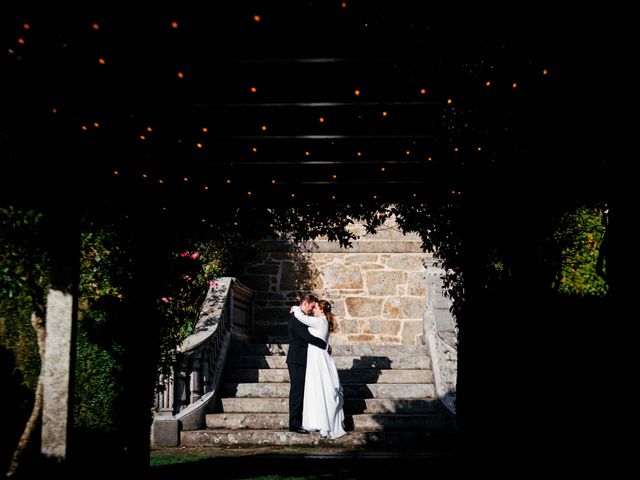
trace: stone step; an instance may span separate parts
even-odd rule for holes
[[[369,369],[355,369],[353,370],[339,370],[339,378],[343,384],[352,383],[433,383],[433,375],[431,370],[391,370]],[[290,381],[289,374],[287,369],[226,369],[224,377],[224,381],[228,382],[247,383],[255,382],[278,383],[287,383]]]
[[[398,399],[421,398],[435,398],[434,384],[368,384],[356,383],[358,384],[344,384],[343,387],[345,398],[394,398]],[[259,398],[288,397],[290,388],[289,383],[245,383],[225,382],[222,386],[221,393],[222,397],[248,397]]]
[[[431,364],[430,357],[422,355],[396,356],[369,356],[337,355],[333,354],[334,361],[338,369],[352,369],[367,368],[390,369],[431,369]],[[227,366],[235,368],[287,368],[286,359],[286,355],[264,355],[256,354],[254,355],[230,355],[227,360]]]
[[[379,357],[393,355],[391,356],[421,355],[428,356],[427,345],[391,345],[369,344],[351,344],[349,345],[332,345],[332,356],[344,355],[353,356],[368,356]],[[230,347],[230,355],[266,355],[270,354],[275,355],[287,355],[289,344],[269,343],[233,343]]]
[[[354,431],[388,431],[393,430],[397,431],[438,430],[446,429],[450,427],[450,423],[448,417],[443,414],[358,414],[352,416],[353,425]]]
[[[353,430],[360,431],[403,430],[405,431],[432,430],[444,429],[448,427],[447,417],[441,414],[356,414],[344,421],[353,425]],[[207,428],[236,430],[241,429],[270,430],[288,430],[289,413],[217,413],[205,415]]]
[[[390,431],[368,432],[349,432],[345,435],[335,440],[321,438],[320,433],[303,434],[281,430],[204,430],[184,431],[180,432],[181,446],[243,446],[272,445],[291,446],[338,446],[349,447],[378,445],[382,446],[403,445],[407,446],[426,445],[435,445],[440,446],[454,441],[455,433],[447,431]]]
[[[345,401],[345,414],[374,413],[433,413],[439,410],[439,406],[437,400],[409,399],[384,399],[380,398],[352,399],[347,398]],[[226,413],[245,413],[249,412],[258,413],[288,413],[288,398],[221,398],[222,410]]]

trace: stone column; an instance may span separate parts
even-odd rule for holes
[[[70,421],[70,402],[75,350],[75,326],[77,315],[77,296],[79,257],[79,230],[75,214],[61,209],[50,213],[46,219],[49,228],[48,233],[50,241],[49,252],[51,263],[51,283],[47,299],[46,324],[46,344],[43,368],[44,372],[42,440],[41,451],[43,455],[57,461],[67,460],[68,450],[68,437]]]

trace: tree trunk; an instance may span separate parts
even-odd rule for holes
[[[41,368],[38,380],[32,412],[27,422],[23,433],[20,438],[11,460],[9,468],[6,475],[9,478],[14,476],[18,468],[20,459],[28,444],[42,411],[43,399],[44,366],[45,343],[46,334],[45,325],[45,318],[42,311],[34,311],[31,316],[31,323],[36,333],[40,359],[41,363]]]

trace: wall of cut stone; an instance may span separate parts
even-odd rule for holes
[[[388,221],[374,234],[366,234],[363,225],[353,225],[352,230],[361,237],[348,249],[341,248],[338,243],[323,239],[296,245],[280,239],[264,241],[264,249],[259,261],[246,269],[241,281],[254,290],[254,322],[256,333],[266,337],[286,337],[286,326],[289,307],[297,302],[302,293],[311,292],[330,301],[339,327],[332,335],[330,343],[424,344],[423,319],[427,307],[428,289],[434,287],[433,271],[440,271],[434,267],[434,256],[421,250],[421,238],[416,234],[401,234],[394,221]]]

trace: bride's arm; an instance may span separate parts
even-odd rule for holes
[[[315,328],[321,328],[323,323],[322,317],[318,317],[305,315],[302,311],[299,306],[294,306],[292,309],[295,317],[301,322],[310,327]]]

